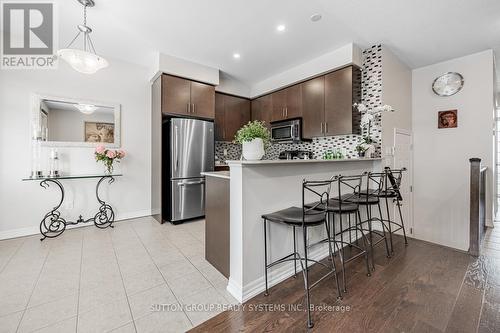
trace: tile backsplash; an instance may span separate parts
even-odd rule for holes
[[[360,135],[344,135],[342,136],[336,136],[315,138],[311,141],[298,144],[272,144],[266,149],[266,153],[263,159],[278,159],[279,153],[285,150],[305,150],[313,152],[313,158],[320,158],[328,151],[333,151],[337,149],[341,149],[345,155],[349,158],[358,156],[355,147],[358,143],[360,139]],[[239,160],[241,157],[241,147],[240,145],[227,142],[221,142],[217,141],[215,147],[215,153],[219,161],[232,160]],[[227,156],[224,155],[224,150],[226,150]]]
[[[340,136],[321,137],[315,138],[311,141],[298,144],[272,144],[266,149],[266,153],[263,159],[278,159],[279,153],[284,150],[307,150],[313,152],[313,158],[321,158],[325,152],[341,149],[347,158],[357,157],[358,155],[355,149],[356,145],[361,141],[362,135],[342,135]],[[363,51],[362,85],[362,103],[371,108],[373,108],[381,105],[382,88],[382,49],[381,45],[376,45]],[[241,146],[228,142],[216,142],[215,147],[215,153],[218,161],[235,160],[241,159]],[[375,142],[375,156],[381,157],[381,118],[379,114],[372,125],[371,135]],[[364,129],[362,134],[366,135],[368,130]]]

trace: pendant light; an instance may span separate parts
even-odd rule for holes
[[[89,115],[93,113],[97,110],[97,107],[95,105],[89,104],[76,104],[75,107],[77,109],[82,113],[86,115]]]
[[[92,29],[87,24],[87,7],[93,7],[95,4],[93,0],[77,0],[84,8],[84,17],[83,24],[77,26],[78,30],[79,30],[77,34],[65,49],[61,49],[56,53],[60,58],[64,60],[74,69],[79,72],[86,74],[92,74],[103,68],[107,67],[109,64],[105,59],[96,54],[90,35]],[[83,49],[70,48],[83,32]]]

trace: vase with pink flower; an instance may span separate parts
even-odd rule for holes
[[[102,145],[98,145],[95,150],[95,158],[97,162],[101,161],[104,165],[106,174],[112,174],[114,167],[114,162],[119,163],[121,159],[125,157],[126,154],[124,150],[117,150],[107,149]]]

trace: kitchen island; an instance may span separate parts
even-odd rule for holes
[[[362,159],[313,160],[272,160],[250,161],[226,161],[230,168],[230,268],[228,290],[238,301],[244,302],[265,290],[264,275],[264,246],[263,223],[260,215],[293,206],[301,207],[302,198],[302,179],[313,180],[321,180],[328,179],[334,175],[350,175],[361,174],[366,171],[381,170],[382,159],[376,158],[364,158]],[[271,260],[275,260],[293,252],[293,238],[292,229],[284,225],[271,223],[268,230],[268,255]],[[269,286],[274,285],[293,275],[293,262],[276,266],[269,270]],[[326,257],[328,251],[326,245],[310,252],[310,258],[316,260]],[[322,228],[312,228],[309,234],[310,242],[325,236]]]

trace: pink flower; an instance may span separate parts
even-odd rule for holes
[[[126,152],[125,151],[120,149],[120,150],[117,151],[118,157],[121,158],[125,157],[126,156]]]
[[[108,150],[106,154],[107,157],[111,159],[114,159],[116,156],[116,152],[111,150]]]
[[[95,152],[99,154],[103,154],[105,151],[106,150],[104,146],[102,145],[98,145],[95,150]]]

